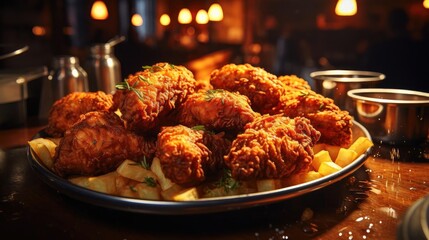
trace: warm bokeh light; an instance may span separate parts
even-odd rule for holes
[[[178,17],[178,22],[181,24],[188,24],[192,22],[192,16],[190,10],[186,8],[184,8],[180,10]]]
[[[423,3],[424,8],[429,9],[429,0],[424,0]]]
[[[46,31],[45,27],[41,26],[33,26],[32,31],[32,33],[36,36],[42,36],[46,35]]]
[[[160,24],[163,26],[168,26],[170,24],[171,20],[168,14],[162,14],[160,18]]]
[[[339,16],[352,16],[356,14],[357,12],[357,5],[356,0],[338,0],[335,10],[335,13]]]
[[[212,21],[222,21],[223,19],[223,11],[221,5],[217,3],[213,3],[209,8],[208,12],[209,20]]]
[[[138,14],[136,13],[132,15],[131,20],[132,25],[138,27],[138,26],[142,26],[143,24],[143,18]]]
[[[196,22],[199,24],[207,24],[209,20],[208,16],[207,11],[206,11],[202,9],[198,11],[196,17]]]
[[[91,17],[96,20],[104,20],[108,18],[108,11],[106,6],[104,2],[102,1],[95,1],[93,5],[92,4],[91,13]]]

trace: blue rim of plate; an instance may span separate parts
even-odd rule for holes
[[[182,201],[184,202],[147,200],[138,199],[116,196],[90,190],[76,185],[57,175],[48,169],[33,156],[30,147],[27,145],[27,158],[31,167],[43,181],[61,193],[66,195],[74,199],[94,205],[111,209],[130,212],[163,215],[183,215],[213,213],[223,212],[265,205],[300,196],[307,193],[312,192],[330,185],[339,181],[350,175],[362,166],[370,154],[371,148],[367,149],[367,151],[350,164],[337,172],[312,181],[275,190],[270,191],[246,194],[213,198],[206,198],[193,201]],[[354,140],[361,136],[371,139],[370,135],[366,128],[354,120],[352,130]],[[43,137],[43,130],[32,138]]]

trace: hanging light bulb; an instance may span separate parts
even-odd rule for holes
[[[178,17],[178,22],[182,24],[188,24],[192,22],[192,16],[190,10],[186,8],[184,8],[180,10]]]
[[[424,8],[429,9],[429,0],[424,0],[423,3]]]
[[[92,6],[91,11],[91,17],[96,20],[106,20],[108,17],[108,11],[106,6],[104,2],[102,1],[95,1]]]
[[[352,16],[356,14],[357,12],[357,5],[356,0],[338,0],[335,10],[335,13],[339,16]]]
[[[168,26],[170,24],[171,20],[168,14],[162,14],[160,18],[160,24],[163,26]]]
[[[209,20],[209,18],[207,13],[208,12],[202,9],[197,12],[196,19],[195,19],[198,24],[207,24]]]
[[[136,13],[132,15],[131,20],[132,25],[138,27],[138,26],[142,26],[143,24],[143,19],[141,15]]]
[[[222,21],[223,19],[223,11],[221,5],[217,3],[213,3],[209,8],[208,12],[208,16],[210,21]]]

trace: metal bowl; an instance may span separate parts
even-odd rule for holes
[[[353,104],[355,109],[354,119],[359,122],[367,128],[374,140],[390,144],[412,144],[422,142],[429,138],[429,93],[409,90],[395,89],[370,88],[366,89],[357,89],[348,91],[348,96],[353,100]]]
[[[351,99],[347,97],[347,92],[353,89],[368,88],[375,87],[378,82],[385,79],[385,75],[381,73],[375,72],[366,71],[350,70],[326,70],[324,71],[318,71],[310,73],[310,77],[314,80],[315,84],[315,91],[320,94],[326,97],[333,99],[336,105],[343,109],[348,111],[352,113],[353,109],[353,105]]]

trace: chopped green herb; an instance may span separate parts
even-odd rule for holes
[[[134,186],[129,186],[130,190],[134,192],[138,192],[137,191]]]
[[[233,178],[232,179],[231,170],[227,169],[225,169],[223,174],[219,180],[215,185],[217,187],[223,187],[225,192],[227,193],[238,188],[240,184],[240,183]]]
[[[148,162],[147,161],[146,157],[144,155],[143,160],[136,162],[128,164],[131,165],[136,165],[140,166],[145,169],[149,170],[150,168],[150,166]]]
[[[149,84],[151,84],[150,80],[140,75],[138,75],[138,79],[143,82],[145,82]]]
[[[205,101],[209,102],[214,98],[215,98],[217,93],[222,93],[225,91],[222,89],[209,89],[211,90],[207,90],[206,93],[205,97]],[[222,98],[222,103],[224,103],[224,101]]]
[[[148,185],[150,187],[156,187],[156,180],[154,178],[150,177],[145,177],[145,180],[142,182]]]
[[[120,90],[124,90],[133,91],[138,97],[142,102],[144,100],[143,95],[143,93],[139,90],[135,88],[135,86],[137,83],[138,82],[134,82],[133,86],[130,86],[128,82],[126,80],[123,82],[121,82],[115,85],[116,89]]]
[[[310,93],[306,91],[302,90],[301,90],[299,94],[299,96],[304,97],[306,97],[310,95]]]
[[[171,67],[169,68],[175,69],[175,65],[170,63],[167,64]]]
[[[206,130],[204,126],[205,125],[195,125],[197,126],[193,126],[191,129],[199,131],[205,131]]]

